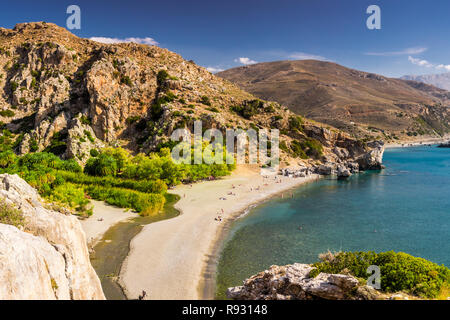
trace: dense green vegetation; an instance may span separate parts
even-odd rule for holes
[[[370,265],[375,265],[380,268],[381,278],[381,290],[387,292],[395,292],[402,291],[422,297],[431,298],[437,298],[441,292],[450,286],[450,269],[442,265],[440,266],[422,258],[418,258],[402,252],[397,253],[392,251],[380,253],[370,252],[341,252],[334,254],[329,253],[321,256],[322,261],[313,265],[318,269],[313,270],[312,277],[321,272],[328,273],[349,273],[359,278],[367,279],[368,275],[366,271]]]
[[[54,154],[49,152],[30,153],[20,157],[15,154],[13,150],[18,145],[9,131],[3,129],[3,135],[0,135],[0,173],[17,174],[24,179],[46,199],[69,208],[81,215],[89,215],[93,213],[89,205],[89,198],[104,201],[109,204],[121,207],[134,209],[142,215],[149,215],[157,213],[163,208],[167,195],[168,186],[172,186],[185,182],[190,182],[227,175],[234,169],[234,165],[220,164],[201,164],[195,165],[177,164],[172,161],[169,148],[160,147],[159,152],[148,155],[140,154],[133,156],[123,148],[106,148],[100,151],[91,150],[91,156],[83,169],[74,159],[63,160]],[[58,151],[61,143],[61,138],[58,133],[54,138],[50,147],[45,151]]]

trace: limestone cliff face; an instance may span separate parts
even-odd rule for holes
[[[85,234],[77,218],[47,209],[36,191],[23,180],[16,175],[1,174],[0,179],[0,197],[4,198],[7,203],[13,205],[22,212],[25,219],[23,230],[8,225],[0,224],[0,299],[67,299],[82,300],[105,299],[99,279],[90,263]]]

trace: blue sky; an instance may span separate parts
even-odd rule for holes
[[[71,30],[79,37],[104,37],[117,39],[138,38],[151,38],[160,46],[176,52],[202,66],[218,69],[225,69],[249,63],[290,59],[313,58],[330,60],[348,67],[395,77],[407,74],[426,74],[450,71],[450,0],[421,1],[413,0],[262,0],[220,1],[216,0],[114,1],[93,0],[89,1],[42,0],[38,1],[9,1],[0,13],[0,26],[11,29],[17,22],[48,21],[65,27],[67,17],[66,8],[73,3],[81,7],[81,30]],[[366,26],[366,8],[373,3],[381,7],[381,30],[368,30]]]

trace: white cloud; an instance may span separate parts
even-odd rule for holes
[[[217,67],[208,67],[206,68],[209,72],[214,73],[220,72],[225,70]]]
[[[248,65],[257,63],[257,61],[252,60],[247,57],[241,57],[234,60],[236,62],[242,63],[240,64]]]
[[[289,59],[302,60],[314,60],[329,61],[328,59],[322,56],[311,54],[306,53],[302,52],[294,52],[287,54],[287,56]]]
[[[444,69],[447,71],[450,71],[450,65],[446,65],[440,64],[441,65],[437,65],[436,68],[437,69],[441,70]]]
[[[408,59],[412,64],[417,65],[423,67],[430,68],[434,68],[438,70],[443,70],[450,71],[450,65],[438,64],[434,64],[426,60],[410,57],[409,55]]]
[[[420,66],[429,68],[434,67],[434,65],[426,60],[415,58],[414,58],[411,56],[409,56],[408,59],[412,64]]]
[[[153,39],[154,38],[147,37],[143,38],[135,37],[131,37],[123,39],[116,38],[102,37],[92,37],[89,39],[98,42],[107,44],[124,43],[128,43],[132,42],[141,44],[152,45],[158,45],[158,42]]]
[[[269,51],[265,51],[265,54],[273,57],[277,59],[281,59],[286,60],[284,59],[303,60],[312,60],[329,61],[333,61],[325,57],[315,54],[308,53],[297,51],[293,51],[289,52],[284,50],[271,50]]]
[[[427,48],[423,47],[415,47],[411,48],[407,48],[403,50],[399,51],[385,52],[369,52],[365,53],[366,55],[379,56],[392,56],[405,55],[409,55],[420,54],[428,50]]]

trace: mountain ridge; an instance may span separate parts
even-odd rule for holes
[[[448,73],[433,74],[417,75],[406,75],[400,78],[400,79],[405,80],[411,80],[421,82],[446,90],[450,90],[450,72],[446,72]]]
[[[295,113],[336,127],[360,138],[380,137],[388,140],[406,139],[423,135],[438,136],[450,131],[450,115],[447,107],[450,103],[450,92],[429,85],[424,86],[416,82],[390,78],[375,74],[348,68],[332,62],[312,60],[286,60],[282,61],[268,62],[233,68],[216,74],[235,83],[245,90],[263,99],[273,100],[288,106]]]

